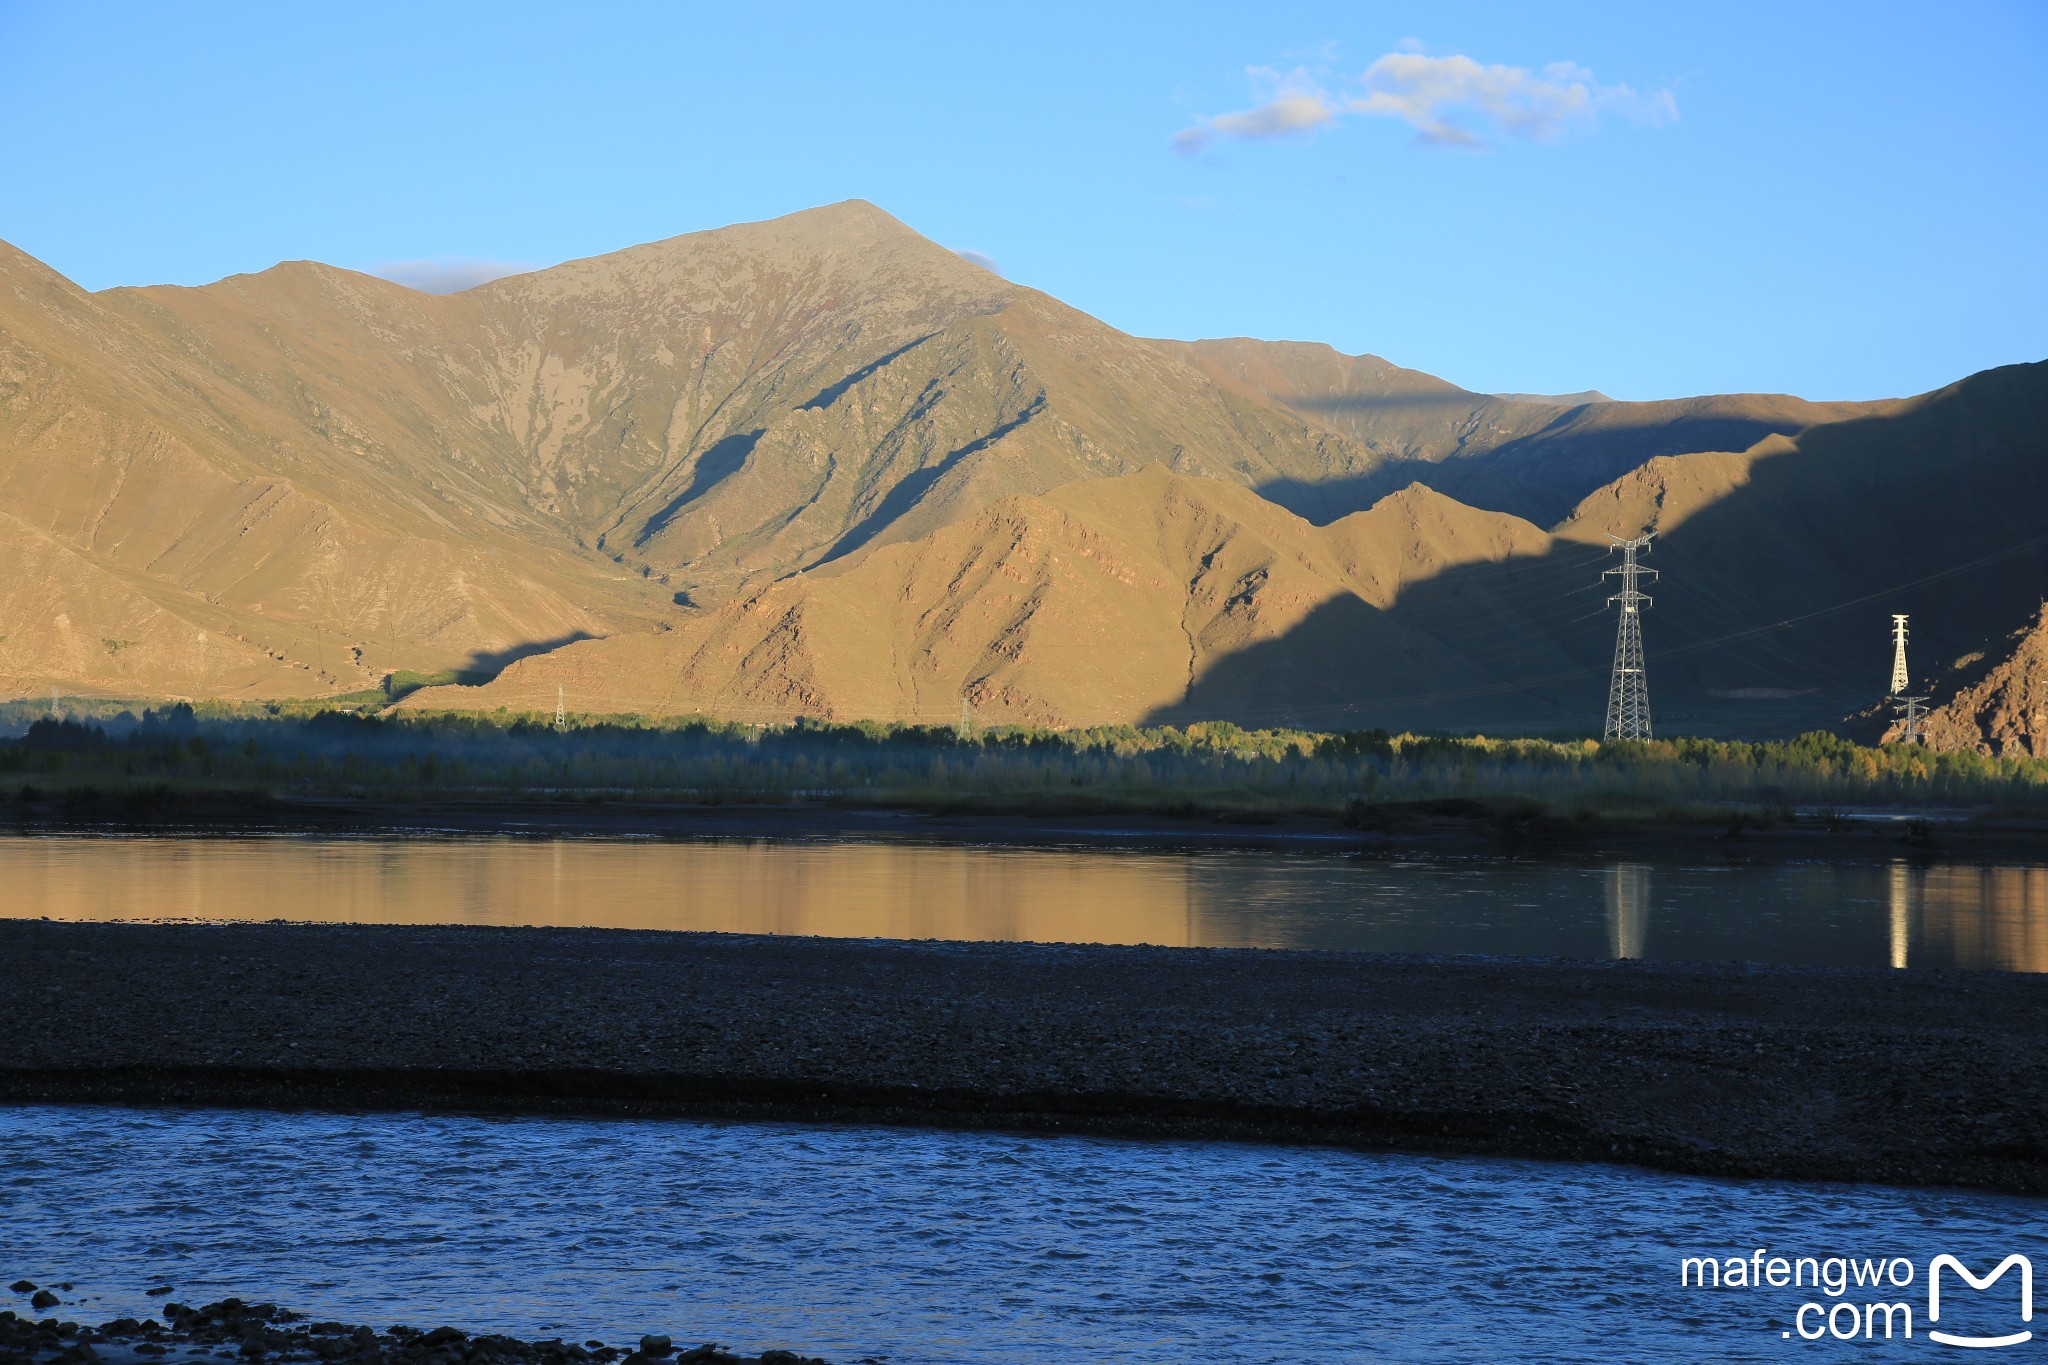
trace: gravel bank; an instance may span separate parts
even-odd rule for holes
[[[0,818],[17,831],[240,836],[271,833],[355,836],[468,836],[901,841],[1022,847],[1109,847],[1191,850],[1235,849],[1315,853],[1424,853],[1737,859],[1824,858],[1839,861],[2048,860],[2048,820],[1964,811],[1866,811],[1867,819],[1810,810],[1769,828],[1734,827],[1726,817],[1708,823],[1533,819],[1470,800],[1423,801],[1382,809],[1370,828],[1308,813],[1207,813],[1192,805],[1182,816],[1108,811],[1082,798],[1067,813],[998,813],[834,804],[829,802],[699,804],[557,798],[394,800],[278,797],[235,791],[182,790],[171,800],[137,803],[113,788],[0,806]]]
[[[2048,978],[2005,974],[1415,957],[1289,951],[846,941],[602,930],[296,925],[157,925],[0,921],[0,993],[13,1016],[0,1037],[0,1101],[91,1100],[267,1106],[432,1107],[732,1115],[1306,1141],[1367,1147],[1625,1161],[1694,1173],[1962,1185],[2048,1193]]]

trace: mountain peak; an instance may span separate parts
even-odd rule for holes
[[[969,263],[866,200],[849,199],[776,217],[678,235],[556,265],[547,269],[478,286],[472,294],[502,296],[579,294],[618,287],[715,288],[720,279],[738,287],[743,281],[803,275],[821,280],[832,273],[884,293],[919,284],[936,285],[951,293],[994,299],[1012,288],[998,276]]]
[[[709,238],[739,238],[768,235],[833,242],[893,240],[937,245],[869,200],[852,198],[757,220],[749,220],[671,238],[666,242],[681,242]]]
[[[856,197],[795,211],[777,218],[761,221],[776,222],[793,222],[807,220],[828,223],[855,223],[887,226],[906,233],[915,231],[870,201]]]

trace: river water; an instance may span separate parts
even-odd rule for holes
[[[1756,961],[1819,965],[1926,966],[2048,971],[2048,866],[1952,863],[1694,862],[1409,858],[1107,849],[1018,849],[888,842],[451,838],[134,838],[0,837],[0,915],[67,919],[186,918],[604,926],[833,936],[1331,948],[1381,951]]]
[[[1871,1302],[1860,1289],[1680,1287],[1684,1256],[1908,1258],[1913,1277],[1875,1297],[1912,1309],[1915,1340],[1857,1342],[1854,1359],[1926,1355],[1927,1260],[1949,1252],[1982,1273],[2011,1251],[2048,1257],[2048,1202],[1962,1192],[1705,1180],[1622,1168],[1201,1143],[701,1122],[32,1107],[0,1110],[0,1281],[74,1282],[61,1313],[86,1322],[156,1310],[143,1288],[167,1282],[186,1303],[239,1294],[346,1321],[629,1341],[646,1330],[755,1350],[780,1345],[848,1362],[1526,1361],[1840,1359],[1841,1342],[1790,1339],[1801,1303]],[[1950,1277],[1940,1326],[2009,1332],[2018,1294],[1968,1294]]]
[[[1837,1359],[1848,1343],[1797,1339],[1877,1300],[1911,1308],[1915,1340],[1857,1342],[1856,1359],[1927,1353],[1926,1268],[1942,1252],[1984,1271],[2015,1251],[2048,1268],[2048,1202],[1965,1192],[1703,1180],[1625,1168],[1187,1142],[701,1122],[20,1106],[0,1109],[0,1282],[76,1283],[60,1313],[86,1322],[152,1311],[143,1287],[169,1281],[187,1303],[235,1294],[344,1320],[627,1341],[648,1330],[754,1350],[781,1345],[850,1362],[1717,1360]],[[2022,865],[1505,861],[860,843],[561,839],[100,838],[0,837],[0,914],[75,919],[247,919],[611,926],[850,936],[1239,945],[2048,970],[2048,869]],[[1789,1257],[1899,1258],[1883,1291],[1680,1287],[1682,1257],[1748,1257],[1760,1248]],[[2012,1331],[2017,1294],[1964,1294],[1951,1276],[1943,1328]]]

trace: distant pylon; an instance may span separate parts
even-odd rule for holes
[[[1622,592],[1610,597],[1609,604],[1621,604],[1604,732],[1606,739],[1652,739],[1652,724],[1640,629],[1640,609],[1654,600],[1636,589],[1639,576],[1658,577],[1657,571],[1640,567],[1636,561],[1637,552],[1646,550],[1655,532],[1648,532],[1629,540],[1610,535],[1611,550],[1620,550],[1624,557],[1621,567],[1606,570],[1603,576],[1620,575]]]
[[[1926,713],[1925,703],[1928,699],[1925,695],[1909,696],[1910,678],[1906,658],[1906,646],[1909,616],[1905,614],[1892,614],[1895,651],[1889,693],[1900,716],[1901,732],[1897,743],[1923,744],[1922,721]]]
[[[54,720],[61,718],[58,688],[53,685],[51,689],[50,704],[50,718]]]
[[[1902,731],[1898,742],[1910,744],[1924,744],[1922,724],[1926,711],[1924,703],[1928,698],[1921,696],[1897,698],[1901,715]]]
[[[565,710],[563,689],[558,684],[558,698],[554,716],[554,727],[557,732],[566,732],[568,728]]]

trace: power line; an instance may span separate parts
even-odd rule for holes
[[[1910,589],[1970,572],[2001,559],[2048,543],[2048,533],[2027,539],[1990,554],[1869,593],[1764,625],[1671,650],[1667,654],[1689,653],[1810,621],[1853,607],[1868,604]]]
[[[1660,553],[1692,571],[1684,598],[1725,617],[1725,624],[1739,631],[1748,629],[1748,623],[1771,612],[1771,608],[1716,575],[1715,570],[1667,543]],[[1863,690],[1863,682],[1831,655],[1818,657],[1796,650],[1778,638],[1765,636],[1754,639],[1755,647],[1770,654],[1787,672],[1774,672],[1776,680],[1791,686],[1821,682],[1849,695]],[[1771,663],[1755,659],[1754,665],[1770,671]]]

